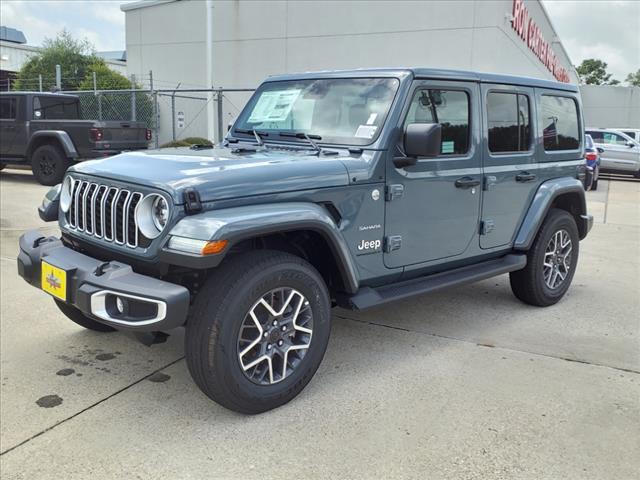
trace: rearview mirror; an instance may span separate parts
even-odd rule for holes
[[[431,158],[439,156],[441,152],[441,135],[442,129],[440,124],[426,123],[413,123],[406,126],[404,138],[404,144],[405,154],[409,157],[424,157]]]

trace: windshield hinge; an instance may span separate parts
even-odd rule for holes
[[[202,211],[202,207],[199,192],[194,188],[187,188],[184,192],[183,196],[185,204],[184,206],[185,212],[189,215],[197,213]]]

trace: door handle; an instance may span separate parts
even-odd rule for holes
[[[478,186],[481,182],[477,179],[472,179],[474,178],[466,176],[460,178],[455,181],[455,187],[458,188],[466,189]]]
[[[518,174],[517,174],[515,178],[517,182],[527,182],[532,181],[536,179],[536,175],[525,171]]]

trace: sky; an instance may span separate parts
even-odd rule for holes
[[[640,69],[640,0],[543,0],[558,34],[574,65],[579,65],[584,58],[598,58],[608,63],[613,78],[623,81],[630,72]],[[88,39],[98,51],[125,49],[124,14],[119,7],[125,1],[115,0],[0,0],[0,24],[24,31],[30,45],[40,45],[46,37],[52,38],[65,27],[76,37]]]

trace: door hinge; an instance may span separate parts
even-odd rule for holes
[[[490,190],[496,185],[497,181],[497,176],[488,175],[484,177],[483,188],[484,191],[488,191]]]
[[[404,193],[404,186],[401,184],[393,184],[391,185],[387,185],[385,189],[385,200],[389,202],[402,197]]]
[[[401,249],[402,237],[399,235],[385,237],[384,247],[384,251],[387,253],[397,250]]]
[[[492,231],[494,229],[495,225],[494,221],[489,219],[490,220],[485,220],[481,221],[480,228],[480,234],[482,235],[486,235]]]

